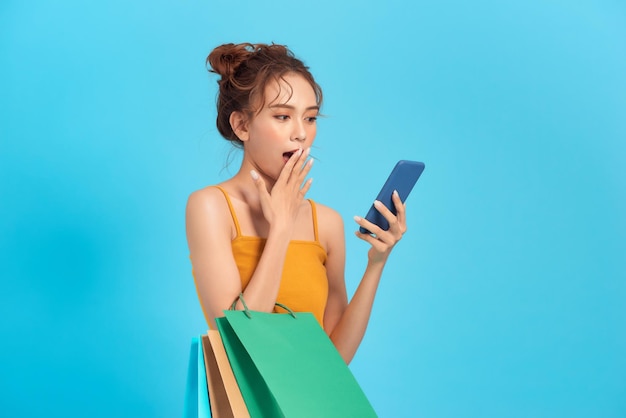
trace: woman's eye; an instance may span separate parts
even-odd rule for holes
[[[290,117],[287,115],[275,115],[274,117],[279,120],[283,121],[288,119]]]
[[[315,115],[314,117],[310,117],[306,118],[307,121],[311,123],[312,123],[316,122],[317,118]]]

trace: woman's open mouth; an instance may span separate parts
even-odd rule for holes
[[[292,150],[294,151],[290,151],[283,153],[283,159],[285,163],[289,160],[294,153],[298,151],[296,150]]]

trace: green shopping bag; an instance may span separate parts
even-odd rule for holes
[[[251,417],[286,417],[361,418],[376,417],[374,410],[354,377],[329,338],[311,313],[293,313],[283,306],[289,313],[284,314],[249,311],[244,303],[244,311],[227,310],[224,317],[215,319],[238,384],[247,406]]]

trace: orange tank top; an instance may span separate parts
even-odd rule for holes
[[[323,320],[328,294],[328,283],[325,265],[327,254],[319,240],[316,207],[314,201],[309,199],[312,211],[312,219],[314,231],[314,241],[296,240],[290,241],[285,259],[277,301],[296,312],[311,312],[323,328]],[[223,188],[216,186],[224,194],[236,229],[236,236],[231,243],[234,258],[240,274],[242,289],[245,289],[251,278],[260,259],[266,239],[252,236],[243,236],[233,207],[228,195]]]

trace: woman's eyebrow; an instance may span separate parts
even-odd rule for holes
[[[292,110],[295,110],[295,107],[291,105],[285,104],[273,104],[268,107],[270,108],[284,108]],[[306,110],[315,110],[319,111],[319,106],[315,105],[316,106],[310,106],[305,109]]]

